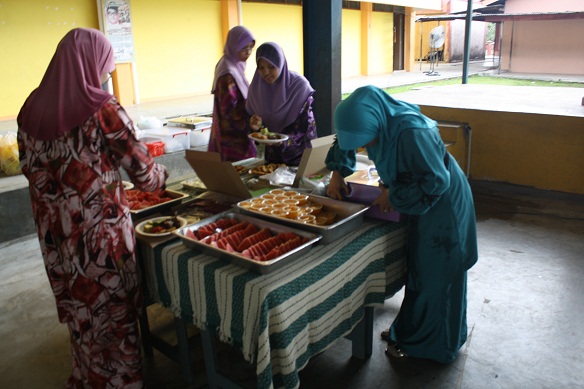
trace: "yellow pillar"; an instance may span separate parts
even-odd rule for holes
[[[410,7],[406,7],[405,17],[404,36],[404,71],[413,71],[415,64],[415,46],[416,32],[415,23],[416,13],[414,9]]]
[[[226,42],[227,36],[230,29],[238,25],[239,25],[239,13],[238,0],[221,0],[221,16],[222,28],[223,42]]]
[[[372,16],[372,3],[368,2],[361,2],[360,6],[361,16],[361,66],[360,73],[363,75],[369,75],[369,46],[371,30]]]
[[[133,78],[132,67],[132,63],[121,63],[116,65],[116,69],[112,74],[112,81],[114,94],[122,106],[127,105],[131,105],[135,103],[135,98]]]

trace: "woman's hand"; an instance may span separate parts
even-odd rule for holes
[[[255,131],[259,131],[261,128],[263,123],[262,122],[262,118],[256,114],[254,114],[250,119],[250,127]]]
[[[331,177],[327,190],[327,195],[332,198],[339,200],[343,200],[344,197],[343,194],[348,194],[349,188],[341,174],[337,171],[333,171]]]
[[[388,212],[393,211],[393,207],[390,202],[389,200],[388,189],[382,186],[379,187],[383,190],[381,194],[377,199],[372,202],[372,205],[378,205],[380,209],[384,212]]]

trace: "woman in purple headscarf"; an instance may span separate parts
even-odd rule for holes
[[[252,116],[250,123],[252,129],[256,131],[265,126],[272,132],[284,134],[289,136],[288,140],[277,144],[267,145],[265,153],[265,161],[297,166],[305,149],[311,147],[310,140],[316,138],[316,126],[312,107],[314,90],[306,78],[288,69],[287,62],[281,47],[275,43],[267,42],[258,47],[256,54],[257,68],[251,83],[246,107],[248,112]]]
[[[245,103],[248,93],[249,84],[244,73],[247,61],[255,44],[255,39],[249,30],[242,26],[236,26],[229,31],[224,50],[224,54],[216,66],[212,90],[214,97],[213,122],[208,150],[220,153],[222,160],[227,161],[236,161],[256,156],[255,143],[247,137],[250,131],[248,115],[245,108]]]
[[[146,145],[136,140],[132,122],[115,98],[101,87],[115,68],[113,49],[104,34],[94,29],[77,28],[68,32],[59,44],[40,84],[28,97],[18,116],[18,142],[22,171],[28,180],[33,214],[46,271],[56,302],[59,321],[67,325],[70,335],[72,359],[72,372],[66,384],[66,388],[142,388],[143,384],[137,319],[142,302],[139,268],[135,256],[134,228],[121,177],[121,167],[127,172],[135,186],[144,191],[157,190],[164,186],[168,174],[163,166],[154,162]]]

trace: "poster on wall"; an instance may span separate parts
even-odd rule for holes
[[[132,31],[130,5],[130,0],[98,0],[98,4],[100,20],[100,25],[102,30],[113,46],[116,63],[125,63],[134,62],[134,47]]]

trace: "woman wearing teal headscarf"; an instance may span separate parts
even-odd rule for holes
[[[389,330],[381,335],[390,344],[385,353],[394,358],[414,357],[430,359],[443,363],[451,363],[456,357],[457,352],[467,339],[466,298],[467,271],[478,260],[475,214],[471,190],[466,178],[456,161],[446,150],[439,134],[436,122],[421,114],[418,106],[396,100],[379,88],[367,86],[358,89],[338,105],[335,112],[337,138],[327,156],[327,167],[334,172],[327,192],[332,198],[342,199],[347,186],[343,178],[351,174],[355,167],[355,148],[365,147],[369,157],[374,162],[385,192],[373,202],[386,211],[393,209],[409,216],[409,231],[407,269],[404,300],[398,314]]]

